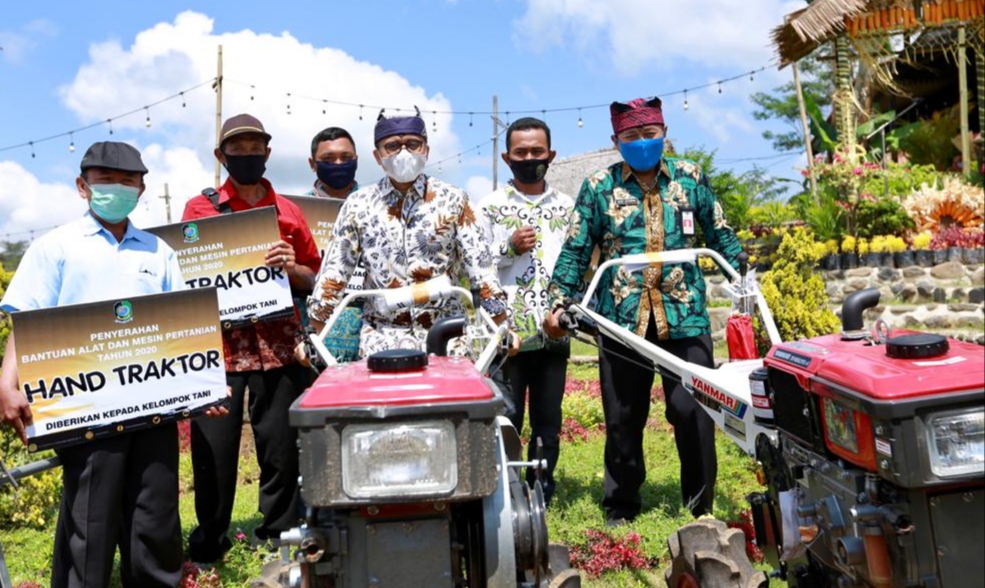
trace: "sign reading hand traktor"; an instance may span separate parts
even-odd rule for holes
[[[12,317],[17,335],[19,386],[28,398],[34,421],[27,429],[30,451],[79,443],[99,437],[125,432],[192,416],[226,399],[226,385],[216,288],[207,288],[14,313]]]

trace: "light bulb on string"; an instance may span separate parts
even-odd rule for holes
[[[250,100],[254,102],[255,85],[251,84],[250,86],[251,90],[250,95]]]
[[[436,132],[437,130],[436,115],[436,111],[432,111],[432,132]]]
[[[750,82],[753,82],[754,80],[754,71],[751,71],[750,74]]]
[[[722,94],[722,82],[718,82],[718,94]]]
[[[582,117],[581,111],[580,107],[578,110],[579,112],[579,116],[577,121],[577,125],[579,128],[583,128],[584,124]]]
[[[145,121],[145,127],[149,129],[152,125],[151,120],[149,114],[149,108],[145,106],[145,112],[146,116]]]
[[[287,101],[286,110],[288,115],[292,114],[291,113],[291,103],[290,105],[291,94],[289,91],[287,94]]]
[[[70,133],[70,143],[68,147],[68,149],[70,153],[74,153],[76,148],[75,149],[74,138],[74,133]]]
[[[360,121],[363,120],[363,113],[364,105],[360,104],[359,107],[359,119]]]
[[[683,108],[686,112],[689,108],[689,105],[687,95],[687,90],[684,90],[684,95]]]
[[[511,122],[510,117],[511,114],[510,111],[506,111],[505,113],[506,119],[506,123],[508,126]]]
[[[469,112],[469,127],[472,127],[473,125],[473,112]]]
[[[106,121],[109,126],[109,134],[113,136],[114,132],[112,124],[112,119],[106,119]]]
[[[322,114],[325,115],[326,113],[326,108],[327,100],[323,99],[323,103]]]
[[[29,141],[29,143],[31,150],[31,155],[32,159],[37,157],[34,149],[34,143],[33,141]]]
[[[185,108],[186,106],[186,101],[184,95],[184,91],[182,91],[179,93],[182,99],[182,107]]]

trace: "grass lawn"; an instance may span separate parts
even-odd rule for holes
[[[633,540],[631,533],[639,534],[639,549],[651,564],[642,569],[607,572],[598,577],[586,577],[582,585],[590,587],[664,586],[663,569],[667,563],[666,538],[678,527],[692,520],[688,512],[682,509],[679,485],[679,464],[672,432],[664,418],[664,404],[658,401],[652,405],[645,445],[648,475],[643,490],[643,512],[632,524],[611,532],[615,540]],[[605,530],[602,510],[604,434],[596,430],[590,432],[587,439],[563,442],[560,462],[556,473],[558,488],[548,519],[551,541],[574,545],[586,545],[588,530]],[[258,470],[249,434],[244,436],[240,468],[240,484],[234,509],[231,534],[242,532],[243,536],[216,571],[224,587],[248,586],[250,578],[259,576],[263,555],[249,550],[247,538],[261,519],[256,511]],[[14,584],[47,586],[51,558],[54,514],[43,529],[1,529],[0,537]],[[715,507],[718,518],[734,522],[746,507],[744,495],[757,487],[753,470],[753,461],[736,448],[724,435],[718,434],[719,473]],[[190,456],[185,452],[181,457],[182,494],[180,504],[182,525],[186,538],[195,522]],[[596,365],[581,365],[569,367],[569,379],[582,380],[573,384],[585,386],[597,378]],[[595,350],[576,342],[573,355],[592,355]],[[111,585],[120,586],[117,579]]]

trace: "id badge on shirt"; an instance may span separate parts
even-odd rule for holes
[[[695,235],[694,214],[694,210],[690,208],[682,208],[680,211],[680,224],[683,235],[690,236]]]

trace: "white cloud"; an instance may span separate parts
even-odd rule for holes
[[[708,66],[757,67],[771,60],[772,50],[768,42],[770,30],[783,22],[783,16],[804,5],[798,0],[690,0],[686,2],[642,2],[634,0],[528,0],[526,12],[514,24],[514,40],[517,45],[539,51],[555,46],[561,47],[572,46],[589,58],[612,62],[623,74],[633,74],[649,64],[664,67],[681,60]]]
[[[26,55],[38,45],[41,37],[51,37],[57,35],[57,29],[52,22],[42,19],[37,19],[26,24],[17,31],[0,31],[0,46],[3,50],[0,54],[4,60],[15,65],[23,63]]]
[[[80,198],[73,184],[54,184],[44,183],[17,163],[9,161],[0,161],[0,224],[0,240],[18,241],[27,240],[40,235],[46,229],[78,217],[86,208],[84,201]],[[38,230],[32,236],[31,229]]]
[[[279,191],[288,193],[308,190],[314,177],[307,164],[311,138],[325,126],[342,126],[355,136],[361,164],[357,178],[363,183],[374,181],[383,173],[372,157],[372,130],[379,110],[329,104],[321,99],[371,105],[379,105],[409,109],[419,106],[429,127],[432,161],[457,153],[459,140],[451,130],[451,115],[431,112],[452,109],[442,93],[430,93],[396,73],[356,59],[341,50],[304,44],[286,32],[276,35],[247,30],[214,35],[212,18],[186,10],[169,23],[160,23],[137,34],[130,47],[112,40],[90,46],[88,62],[80,68],[74,80],[60,89],[63,103],[85,122],[93,122],[150,103],[215,77],[218,45],[222,44],[224,73],[223,118],[246,111],[258,117],[273,137],[267,175]],[[176,205],[211,183],[215,134],[214,93],[206,86],[184,95],[185,108],[179,98],[149,109],[154,133],[161,143],[145,150],[149,185],[162,191],[165,180],[176,199],[172,204],[174,216],[181,216]],[[114,129],[144,130],[145,114],[141,112],[113,122]],[[154,200],[147,217],[163,222],[163,204]]]

